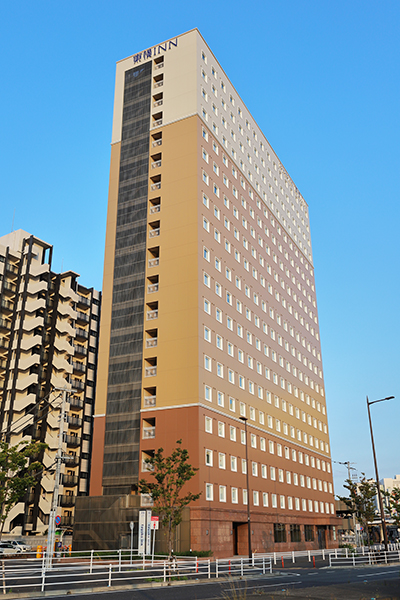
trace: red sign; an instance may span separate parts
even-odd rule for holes
[[[154,530],[158,530],[159,526],[159,517],[157,516],[152,516],[151,519],[151,529]]]

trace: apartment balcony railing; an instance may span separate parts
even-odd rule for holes
[[[59,503],[61,507],[70,507],[75,505],[75,496],[71,495],[63,495],[59,496]]]
[[[0,304],[0,308],[5,311],[12,312],[14,305],[9,301],[5,299],[2,299]]]
[[[157,309],[155,310],[147,311],[147,320],[151,320],[159,318],[158,317],[158,311]]]
[[[154,470],[154,465],[149,464],[145,461],[147,460],[142,460],[142,472],[153,472]]]
[[[62,457],[62,462],[68,467],[73,468],[79,465],[79,456],[74,455],[64,454]]]
[[[85,389],[85,385],[84,382],[78,379],[70,378],[70,381],[69,381],[72,387],[73,388],[79,390],[83,390]]]
[[[90,316],[85,313],[78,311],[76,312],[77,316],[76,320],[79,321],[88,323],[90,320]]]
[[[157,140],[154,140],[152,143],[152,147],[154,147],[161,146],[162,144],[162,140],[161,138]]]
[[[76,328],[75,329],[75,337],[78,338],[84,339],[88,339],[89,335],[88,331],[85,330],[78,327]]]
[[[2,318],[0,318],[0,330],[2,329],[7,331],[11,329],[11,322],[6,320]]]
[[[154,502],[150,494],[142,494],[141,499],[141,506],[144,507],[149,507],[153,506]]]
[[[157,346],[158,338],[156,337],[152,338],[150,338],[146,340],[146,348],[152,348]]]
[[[149,229],[149,237],[151,238],[156,237],[160,235],[160,228]]]
[[[157,101],[156,100],[153,104],[153,107],[157,107],[163,105],[163,101],[162,99]]]
[[[91,302],[89,298],[84,297],[80,295],[78,295],[78,298],[77,303],[79,307],[79,305],[86,306],[90,306]]]
[[[143,439],[146,439],[155,438],[155,427],[145,427],[147,428],[143,428]]]
[[[80,428],[82,425],[82,418],[69,415],[67,417],[67,422],[70,428]]]
[[[153,127],[156,127],[162,125],[163,120],[162,119],[158,119],[158,120],[153,121]]]
[[[63,527],[72,527],[74,523],[74,517],[72,516],[61,516],[60,526]]]
[[[72,396],[70,396],[69,399],[70,407],[74,409],[82,409],[84,405],[84,400],[78,397]]]
[[[150,214],[154,214],[160,212],[161,208],[161,206],[159,203],[158,205],[154,205],[150,207]]]
[[[83,346],[78,344],[74,344],[74,348],[75,354],[85,356],[87,355],[87,349]]]
[[[154,70],[156,70],[162,68],[163,68],[164,64],[163,60],[162,62],[158,63],[159,64],[154,65]]]
[[[64,434],[64,440],[69,447],[77,447],[80,445],[81,439],[79,436],[75,436],[66,434]]]
[[[86,368],[84,364],[76,361],[72,361],[72,365],[74,370],[80,372],[84,373],[86,370]]]
[[[74,475],[67,474],[63,474],[62,477],[62,485],[66,487],[74,487],[79,484],[78,483],[79,479],[78,476]]]
[[[16,275],[18,274],[18,270],[17,266],[16,266],[9,262],[7,262],[5,266],[5,270]]]
[[[157,257],[158,258],[149,259],[148,264],[149,268],[154,267],[159,265],[159,258]]]
[[[158,292],[159,288],[159,284],[157,283],[153,284],[149,284],[147,289],[148,293],[153,293]]]
[[[151,189],[152,191],[157,190],[161,188],[161,182],[156,182],[158,183],[155,183],[151,185]]]
[[[163,80],[159,81],[154,83],[154,88],[158,88],[163,86]]]
[[[152,168],[156,168],[161,167],[162,161],[160,160],[156,161],[155,160],[152,164]]]
[[[7,281],[4,281],[3,284],[3,290],[4,292],[8,292],[12,294],[15,294],[16,290],[16,285]]]
[[[6,367],[7,362],[6,359],[0,359],[0,367],[1,369],[5,369]]]
[[[153,396],[144,396],[144,407],[152,407],[156,406],[156,395],[151,395]]]
[[[157,375],[157,366],[153,366],[149,367],[146,367],[145,370],[145,376],[148,377],[152,377]]]
[[[0,336],[0,348],[7,349],[9,348],[9,345],[10,343],[8,339],[2,336]]]

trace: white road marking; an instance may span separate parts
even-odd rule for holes
[[[395,573],[396,575],[396,571],[394,568],[392,571],[384,572],[379,572],[370,574],[358,575],[356,576],[359,577],[365,577],[378,576],[387,574],[391,574]]]

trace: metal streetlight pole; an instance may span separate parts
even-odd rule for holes
[[[388,542],[386,524],[385,520],[383,503],[382,498],[379,481],[378,467],[377,462],[373,433],[372,423],[370,411],[370,405],[380,402],[393,399],[394,396],[387,397],[382,399],[373,401],[369,401],[367,395],[367,406],[369,421],[373,454],[375,469],[377,490],[381,514],[381,518],[384,540],[385,551],[389,550],[388,549]]]
[[[247,508],[248,530],[248,540],[249,560],[252,560],[251,530],[250,509],[250,500],[249,477],[249,473],[248,454],[247,431],[247,418],[243,416],[239,418],[244,422],[245,428],[245,440],[246,462],[246,474],[247,496]]]
[[[354,468],[349,465],[353,464],[357,464],[356,463],[352,463],[349,461],[342,462],[338,461],[332,461],[338,464],[347,466],[348,472],[348,480],[351,481],[351,470],[355,470]],[[354,536],[357,548],[358,546],[358,536],[356,526],[356,522],[354,510],[352,516],[354,535]]]

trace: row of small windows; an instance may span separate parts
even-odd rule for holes
[[[270,494],[270,501],[268,492],[256,491],[252,491],[252,502],[253,506],[259,506],[262,501],[262,506],[267,507],[284,509],[325,514],[335,514],[333,503],[314,500],[310,500],[289,496]],[[227,503],[227,486],[209,483],[206,483],[205,496],[207,501],[214,501],[214,487],[216,488],[219,502]],[[241,501],[244,506],[248,503],[247,489],[242,489],[235,487],[230,487],[231,495],[230,501],[234,504],[238,504],[241,491]]]

